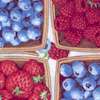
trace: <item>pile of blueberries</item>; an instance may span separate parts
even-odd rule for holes
[[[9,43],[13,46],[17,46],[21,44],[22,43],[28,42],[30,40],[34,40],[36,41],[40,39],[42,34],[42,28],[41,30],[42,26],[44,17],[43,18],[43,13],[44,5],[42,0],[0,0],[0,34],[1,32],[0,37],[0,47],[4,47],[6,43],[7,44]]]
[[[61,88],[62,92],[63,92],[61,97],[60,100],[100,100],[100,63],[96,62],[89,63],[89,64],[85,62],[81,61],[75,61],[70,64],[62,64],[60,70],[61,77],[63,77],[63,80],[61,82]]]

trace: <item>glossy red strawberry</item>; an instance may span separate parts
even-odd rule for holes
[[[0,90],[0,100],[12,100],[12,95],[6,90]]]
[[[61,7],[60,11],[61,15],[62,15],[66,17],[72,17],[72,15],[73,15],[75,10],[74,9],[74,5],[75,7],[74,2],[71,1],[71,2],[66,3],[65,5]]]
[[[9,60],[5,60],[1,62],[0,66],[0,70],[4,75],[8,76],[17,71],[18,70],[17,67],[16,63],[13,61]]]
[[[78,46],[78,45],[80,42],[82,38],[81,32],[77,31],[66,31],[64,34],[64,41],[65,41],[73,46]]]
[[[70,27],[70,18],[62,16],[56,16],[54,23],[55,27],[55,28],[58,32],[62,32],[69,29]]]
[[[50,57],[55,60],[57,60],[68,56],[69,51],[61,49],[56,47],[54,43],[51,43],[51,48],[48,52],[49,56]]]
[[[6,85],[7,90],[9,90],[12,94],[14,96],[20,98],[27,98],[31,95],[33,87],[33,83],[31,79],[30,75],[25,72],[21,71],[17,71],[19,72],[14,73],[10,76],[7,78]]]
[[[51,96],[49,88],[44,84],[40,84],[35,87],[34,88],[34,89],[32,96],[28,99],[30,100],[51,100]],[[37,99],[33,98],[36,97]],[[40,99],[38,99],[38,98],[39,98]]]
[[[3,73],[0,72],[0,89],[3,89],[5,85],[5,75],[4,77]]]
[[[74,16],[73,17],[71,21],[73,21],[71,23],[73,28],[81,30],[84,30],[86,27],[86,21],[85,17],[81,14],[77,14]]]
[[[30,60],[25,63],[23,68],[24,70],[25,71],[31,75],[33,79],[34,82],[37,83],[42,81],[44,77],[45,72],[44,65],[36,60]]]

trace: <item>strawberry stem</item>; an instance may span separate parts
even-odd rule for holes
[[[39,75],[35,77],[33,77],[33,81],[36,83],[38,83],[42,81],[44,77],[42,77]]]
[[[47,97],[47,91],[45,91],[40,94],[40,98],[43,100],[48,100]]]
[[[20,88],[18,87],[16,87],[13,92],[13,94],[15,94],[17,96],[21,94],[22,94],[22,92]]]

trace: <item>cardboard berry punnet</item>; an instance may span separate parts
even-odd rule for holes
[[[96,52],[97,50],[99,53],[100,47],[100,28],[100,15],[99,17],[100,10],[97,5],[98,5],[99,2],[97,3],[92,2],[92,0],[61,0],[51,0],[51,10],[52,24],[53,32],[55,36],[55,39],[57,47],[64,49],[70,50],[81,51],[88,51],[86,52],[92,51]]]
[[[83,92],[85,88],[85,91],[91,90],[95,91],[95,88],[98,87],[98,83],[97,83],[100,77],[100,76],[98,76],[100,74],[99,72],[98,69],[100,70],[100,56],[95,55],[91,55],[89,56],[79,56],[67,58],[60,59],[57,63],[57,64],[56,68],[57,67],[55,79],[55,100],[61,100],[62,98],[66,100],[70,98],[72,98],[72,97],[70,97],[68,93],[72,93],[72,90],[77,89],[74,91],[76,92],[78,88],[79,89],[82,89],[81,93],[80,91],[81,94],[77,94],[79,95],[75,94],[74,97],[72,94],[73,97],[73,99],[80,97],[81,99],[81,97],[85,99],[88,98],[89,95],[84,96],[84,92]],[[93,84],[91,86],[93,87],[91,88],[87,86],[87,88],[85,87],[84,86],[85,83],[80,83],[83,82],[85,78],[90,78],[90,85],[93,82]],[[78,68],[74,69],[77,70],[80,72],[80,70],[82,71],[83,70],[83,72],[81,72],[81,75],[77,73],[76,73],[77,71],[74,74],[74,72],[73,65],[75,65],[76,64],[80,65],[78,66],[76,65],[75,67],[79,67],[79,69]],[[68,88],[67,85],[68,87],[68,83],[65,83],[65,87],[62,85],[64,85],[63,83],[65,79],[65,82],[68,78],[68,80],[72,79],[72,80],[68,82],[72,82]],[[65,72],[64,69],[61,69],[61,65],[64,65],[62,64],[66,64],[68,65],[62,68],[66,68],[67,67],[67,69],[65,69]],[[73,69],[73,71],[72,73],[70,69],[70,71],[66,70],[69,69],[69,68]],[[91,68],[90,68],[91,66],[95,68],[97,68],[95,69],[97,70],[93,69],[93,72]],[[91,98],[97,98],[93,95],[92,95],[93,97]],[[80,68],[83,67],[83,69],[81,69]],[[66,92],[64,95],[64,91]],[[83,66],[85,66],[85,69],[84,68]],[[83,89],[82,88],[81,86],[83,86]],[[86,72],[85,74],[85,71],[86,69]],[[87,73],[88,71],[90,72],[88,73]],[[98,75],[97,74],[98,72],[99,73]],[[78,96],[76,97],[75,95],[76,95]],[[77,76],[80,75],[79,77]],[[97,76],[94,76],[96,75],[97,75]],[[82,78],[82,82],[81,80]],[[77,92],[79,93],[79,91]],[[68,74],[69,73],[71,74]],[[91,81],[92,79],[92,82]],[[74,83],[75,82],[77,83]]]

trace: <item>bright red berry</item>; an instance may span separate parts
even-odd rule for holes
[[[63,16],[68,17],[72,17],[72,15],[73,15],[75,10],[74,9],[74,5],[75,7],[74,2],[71,1],[71,2],[66,3],[65,5],[61,7],[60,12]]]
[[[12,95],[6,90],[0,90],[0,100],[12,100]]]
[[[71,21],[72,27],[73,28],[81,30],[84,30],[86,27],[86,21],[85,17],[81,14],[77,14],[74,16],[73,17]]]
[[[35,83],[37,83],[43,81],[44,76],[45,72],[44,65],[41,63],[35,60],[30,60],[25,63],[23,68],[24,70],[25,71],[31,75],[34,82]]]
[[[76,31],[75,32],[73,31],[66,31],[64,34],[64,41],[65,41],[72,45],[73,46],[78,46],[78,45],[80,42],[82,38],[82,36],[80,32]]]
[[[51,96],[49,88],[44,84],[40,84],[35,87],[34,88],[34,89],[32,96],[28,99],[30,100],[51,100]],[[37,99],[34,99],[35,96]],[[38,98],[39,98],[40,99],[38,99]]]
[[[5,86],[5,75],[4,77],[3,73],[0,72],[0,89],[3,89]]]
[[[61,49],[56,47],[54,43],[52,43],[51,46],[51,48],[48,52],[49,55],[52,59],[57,60],[68,56],[69,51]]]
[[[31,95],[33,87],[33,83],[31,79],[30,75],[25,72],[21,71],[17,71],[19,72],[14,73],[10,76],[7,78],[6,85],[7,90],[9,90],[12,94],[14,96],[20,98],[27,98]]]
[[[69,29],[67,28],[70,28],[70,18],[62,16],[56,16],[54,23],[55,24],[55,28],[58,32],[62,32]]]
[[[8,76],[17,71],[18,70],[17,67],[16,63],[13,61],[9,60],[5,60],[1,62],[0,66],[0,70],[4,75]]]

